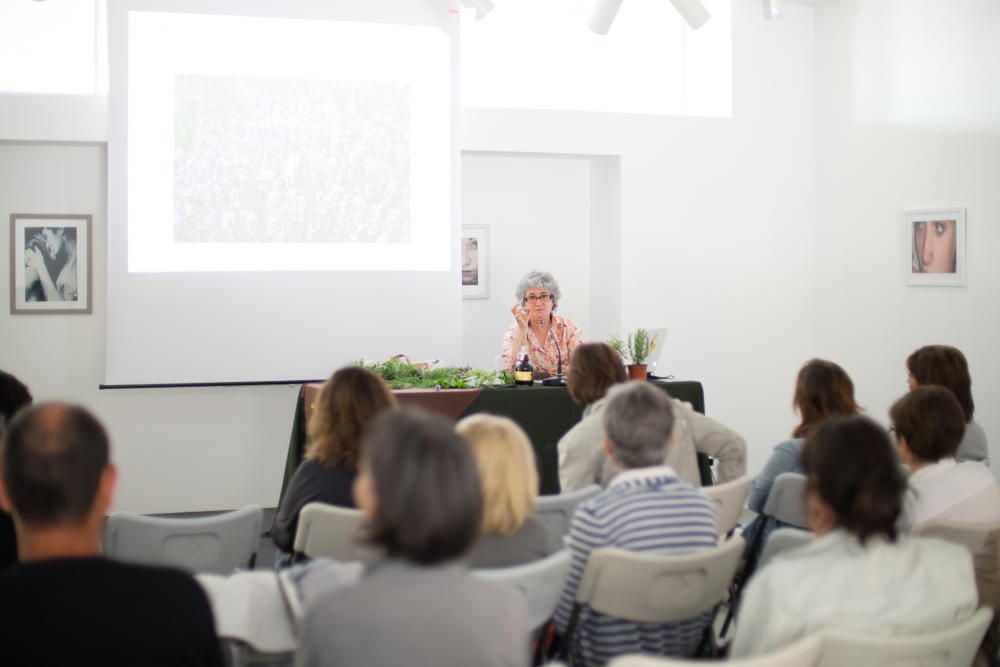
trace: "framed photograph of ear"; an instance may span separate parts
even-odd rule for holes
[[[966,216],[964,208],[905,210],[904,241],[906,264],[906,280],[908,285],[935,286],[966,286]]]
[[[92,312],[91,297],[92,290],[91,245],[92,216],[81,214],[10,214],[11,248],[10,313],[15,314],[88,314]]]

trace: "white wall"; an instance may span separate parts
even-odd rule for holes
[[[0,312],[0,367],[17,376],[29,386],[36,400],[68,400],[89,406],[104,420],[112,437],[113,456],[121,471],[115,507],[141,512],[190,511],[236,507],[248,501],[274,505],[279,489],[296,396],[294,387],[261,387],[127,390],[99,391],[104,374],[106,246],[106,147],[91,145],[0,144],[0,201],[4,202],[4,213],[91,213],[94,217],[93,242],[94,298],[92,315],[10,315],[7,307]],[[0,233],[0,256],[9,257],[10,235]],[[0,294],[9,295],[9,271],[0,271]]]
[[[562,297],[557,310],[580,326],[587,340],[601,340],[618,331],[619,267],[617,260],[620,232],[617,194],[620,186],[616,160],[602,157],[480,153],[464,153],[462,163],[462,223],[489,225],[489,298],[463,301],[463,362],[480,368],[492,368],[501,348],[504,330],[514,321],[510,313],[518,280],[533,268],[551,272],[558,281]]]
[[[755,3],[734,2],[734,119],[708,119],[472,109],[464,114],[464,150],[620,156],[620,290],[602,301],[620,301],[620,325],[624,330],[659,322],[671,327],[663,362],[668,372],[705,383],[707,412],[746,435],[750,445],[751,471],[761,465],[775,443],[786,437],[794,423],[790,408],[793,379],[800,364],[812,354],[814,220],[813,9],[788,6],[784,21],[764,22]],[[517,180],[494,182],[499,197],[516,197]],[[515,258],[492,254],[494,273]]]
[[[843,0],[817,8],[817,88],[816,353],[840,361],[854,378],[860,401],[874,418],[886,423],[888,406],[906,390],[905,356],[923,344],[953,344],[965,352],[972,371],[976,418],[986,429],[995,459],[1000,438],[1000,416],[995,409],[1000,397],[1000,298],[1000,274],[995,259],[1000,240],[1000,62],[1000,4],[980,0]],[[905,250],[901,246],[904,209],[954,207],[967,208],[967,288],[907,287],[904,283]]]

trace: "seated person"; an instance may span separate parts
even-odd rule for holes
[[[511,373],[519,358],[520,348],[527,348],[534,376],[538,380],[557,374],[560,358],[563,374],[568,372],[572,355],[583,336],[578,326],[569,319],[555,314],[561,295],[558,283],[550,273],[533,270],[524,276],[516,287],[515,294],[517,301],[510,309],[516,321],[506,330],[502,346],[502,359],[506,370]]]
[[[4,371],[0,371],[0,429],[23,407],[31,403],[32,397],[26,386],[14,376]],[[16,536],[13,521],[9,513],[0,509],[0,570],[17,560]]]
[[[602,416],[605,427],[604,446],[606,452],[622,470],[604,491],[580,504],[571,522],[568,545],[572,556],[571,569],[555,615],[558,631],[565,633],[571,616],[578,587],[591,551],[603,547],[612,546],[633,551],[664,553],[682,553],[716,546],[717,540],[713,504],[697,487],[679,478],[673,469],[663,463],[672,441],[675,402],[660,390],[644,382],[630,382],[611,389]],[[574,657],[574,665],[602,665],[616,656],[627,653],[648,653],[688,657],[698,648],[703,631],[711,621],[711,613],[668,625],[640,624],[608,617],[585,607],[581,611],[569,650]]]
[[[832,362],[820,359],[812,359],[804,364],[798,373],[793,398],[793,407],[800,417],[800,422],[792,432],[792,438],[778,444],[762,469],[754,479],[747,501],[747,506],[758,514],[762,512],[775,480],[780,474],[788,472],[801,472],[799,456],[806,437],[812,430],[826,419],[833,416],[846,416],[858,413],[859,407],[855,401],[853,382],[843,368]],[[743,529],[748,546],[752,544],[760,527],[760,519],[756,518]],[[764,539],[779,524],[773,519],[769,519],[765,531]]]
[[[462,419],[456,427],[456,432],[468,441],[476,461],[482,488],[484,512],[481,534],[467,557],[469,566],[475,568],[507,567],[526,563],[543,558],[552,552],[549,534],[540,520],[534,516],[539,483],[534,454],[528,437],[516,423],[509,418],[480,414]]]
[[[930,345],[918,349],[907,358],[908,385],[911,390],[918,386],[931,385],[940,385],[952,391],[961,406],[964,415],[965,429],[960,443],[954,457],[958,461],[979,461],[989,465],[989,454],[987,437],[984,429],[973,419],[975,407],[971,391],[971,378],[967,362],[963,353],[955,347],[940,345]]]
[[[972,615],[978,605],[971,558],[964,548],[941,540],[899,537],[896,526],[902,509],[906,483],[903,472],[885,431],[870,419],[858,416],[832,418],[812,430],[801,451],[801,465],[807,480],[806,498],[810,527],[817,537],[811,543],[778,556],[752,577],[743,596],[730,656],[737,659],[771,653],[801,638],[828,629],[894,635],[911,635],[947,628]]]
[[[1000,489],[992,472],[981,463],[971,461],[957,462],[955,456],[965,428],[964,415],[959,402],[950,390],[936,385],[917,386],[897,401],[889,411],[901,460],[913,471],[909,480],[910,490],[905,508],[905,524],[912,526],[936,518],[954,521],[979,523],[1000,522]]]
[[[20,411],[8,426],[3,438],[1,501],[11,512],[18,535],[19,562],[0,572],[0,655],[6,665],[110,665],[187,666],[224,664],[211,610],[204,592],[191,576],[178,570],[120,563],[100,557],[100,542],[105,515],[111,504],[117,469],[109,462],[109,438],[100,423],[83,408],[58,404],[46,404]]]
[[[577,402],[585,406],[582,420],[571,428],[557,443],[561,492],[571,492],[592,484],[607,486],[620,469],[603,451],[604,428],[602,419],[606,403],[605,396],[611,387],[627,380],[621,357],[606,343],[588,343],[580,345],[574,353],[567,386],[570,396]],[[722,483],[743,476],[746,468],[746,444],[743,438],[720,423],[695,411],[689,403],[667,397],[673,408],[674,422],[674,441],[667,453],[666,464],[674,470],[679,478],[697,486],[702,484],[696,458],[699,452],[718,460],[718,482]]]
[[[461,561],[479,534],[483,503],[476,466],[469,447],[447,420],[416,410],[388,411],[376,419],[363,437],[360,465],[354,491],[357,505],[364,512],[368,543],[384,551],[386,557],[367,566],[358,584],[316,599],[302,621],[296,666],[303,667],[418,665],[449,667],[527,665],[530,632],[526,599],[514,589],[481,579],[469,572]]]
[[[347,366],[336,371],[323,386],[308,425],[311,443],[303,461],[295,472],[281,501],[271,531],[273,541],[280,551],[289,555],[293,550],[300,512],[305,505],[311,502],[321,502],[337,506],[353,508],[352,486],[357,472],[360,439],[366,426],[382,411],[396,406],[395,397],[379,376],[361,366]]]

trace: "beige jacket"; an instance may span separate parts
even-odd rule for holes
[[[743,438],[720,423],[695,411],[691,404],[672,398],[675,421],[674,431],[675,441],[669,446],[665,464],[673,468],[680,478],[696,486],[701,485],[696,453],[700,452],[718,460],[716,477],[719,484],[746,474],[746,444]],[[573,491],[595,483],[605,487],[620,470],[603,452],[603,410],[607,403],[607,396],[586,407],[583,419],[565,434],[558,443],[559,476],[562,493]]]

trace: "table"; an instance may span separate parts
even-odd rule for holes
[[[524,429],[531,441],[535,451],[542,494],[558,494],[559,490],[557,444],[562,435],[581,419],[583,408],[571,399],[565,387],[548,387],[537,384],[529,387],[487,387],[480,389],[451,389],[447,390],[417,389],[397,390],[393,392],[400,405],[420,407],[455,420],[470,414],[483,412],[510,417]],[[306,424],[322,384],[302,385],[297,399],[281,491],[282,497],[293,474],[303,457],[307,441]],[[704,395],[701,383],[694,381],[651,382],[673,397],[690,403],[697,412],[704,413]],[[712,484],[710,458],[699,454],[699,466],[703,486]]]

